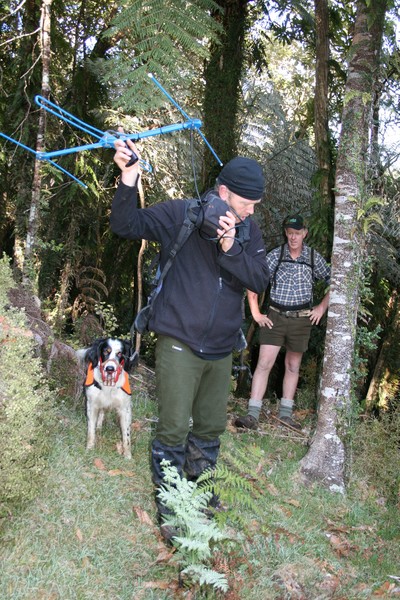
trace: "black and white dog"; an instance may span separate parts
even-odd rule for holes
[[[93,449],[96,441],[96,432],[100,432],[103,422],[105,410],[115,409],[119,416],[122,439],[123,454],[126,459],[131,459],[131,443],[130,436],[132,415],[131,410],[131,391],[127,372],[137,363],[137,355],[131,353],[132,347],[129,342],[114,338],[97,339],[90,348],[81,349],[77,351],[78,358],[86,364],[87,370],[86,380],[84,386],[86,401],[87,427],[87,449]]]

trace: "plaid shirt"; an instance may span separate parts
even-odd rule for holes
[[[267,254],[266,259],[271,275],[271,280],[270,299],[273,305],[277,305],[283,309],[298,309],[312,306],[313,298],[313,286],[315,281],[324,280],[328,285],[330,281],[330,268],[324,259],[318,252],[314,251],[314,268],[312,271],[311,258],[311,248],[304,244],[300,255],[297,259],[292,259],[287,244],[285,244],[282,260],[278,267],[279,260],[281,253],[281,246],[274,249]]]

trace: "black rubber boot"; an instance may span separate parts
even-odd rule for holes
[[[220,448],[220,441],[218,437],[212,440],[203,440],[190,433],[186,445],[184,469],[188,480],[192,481],[196,481],[199,476],[207,469],[212,469],[216,467],[218,457]],[[217,495],[214,493],[209,502],[209,506],[216,510],[218,510],[221,506]]]
[[[172,466],[176,467],[179,474],[182,478],[183,472],[183,466],[185,458],[185,445],[171,446],[167,446],[156,439],[152,441],[151,451],[152,479],[154,484],[158,487],[163,483],[164,475],[161,465],[162,460],[168,460]],[[171,542],[172,538],[179,533],[177,529],[163,524],[163,517],[172,513],[159,499],[156,490],[155,498],[158,514],[158,519],[160,526],[160,531],[162,536],[167,542]]]
[[[189,433],[185,450],[185,459],[184,468],[188,480],[195,481],[206,469],[213,468],[216,466],[220,448],[220,441],[218,437],[212,440],[203,440],[194,436],[193,434]]]

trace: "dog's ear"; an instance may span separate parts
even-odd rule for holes
[[[138,362],[138,353],[134,351],[131,342],[126,340],[122,340],[123,347],[124,365],[124,370],[128,372],[136,366]]]
[[[107,340],[103,338],[104,339],[98,339],[94,341],[92,345],[89,349],[86,356],[87,360],[92,363],[93,368],[95,368],[98,364],[102,349],[104,344]]]

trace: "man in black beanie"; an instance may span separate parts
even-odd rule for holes
[[[220,436],[225,430],[227,418],[227,402],[231,379],[232,353],[242,324],[242,305],[245,288],[262,293],[269,283],[269,272],[265,259],[265,249],[260,229],[250,218],[263,195],[264,179],[260,165],[252,159],[237,156],[224,166],[217,181],[216,189],[208,192],[199,204],[196,225],[187,240],[177,252],[155,302],[148,328],[157,334],[156,357],[156,386],[159,414],[155,438],[152,443],[151,456],[153,482],[158,487],[163,484],[164,475],[161,464],[164,459],[176,467],[180,475],[194,481],[205,469],[216,467],[220,444]],[[169,200],[137,211],[137,184],[140,173],[138,164],[127,167],[132,151],[139,154],[133,142],[116,140],[114,160],[121,169],[121,180],[113,201],[111,216],[111,229],[123,238],[159,241],[161,248],[160,268],[164,266],[185,220],[188,201]],[[214,235],[205,235],[203,230],[208,206],[214,203],[219,205]],[[169,540],[178,532],[163,524],[167,509],[155,496],[163,538]],[[193,426],[189,430],[190,418]]]

